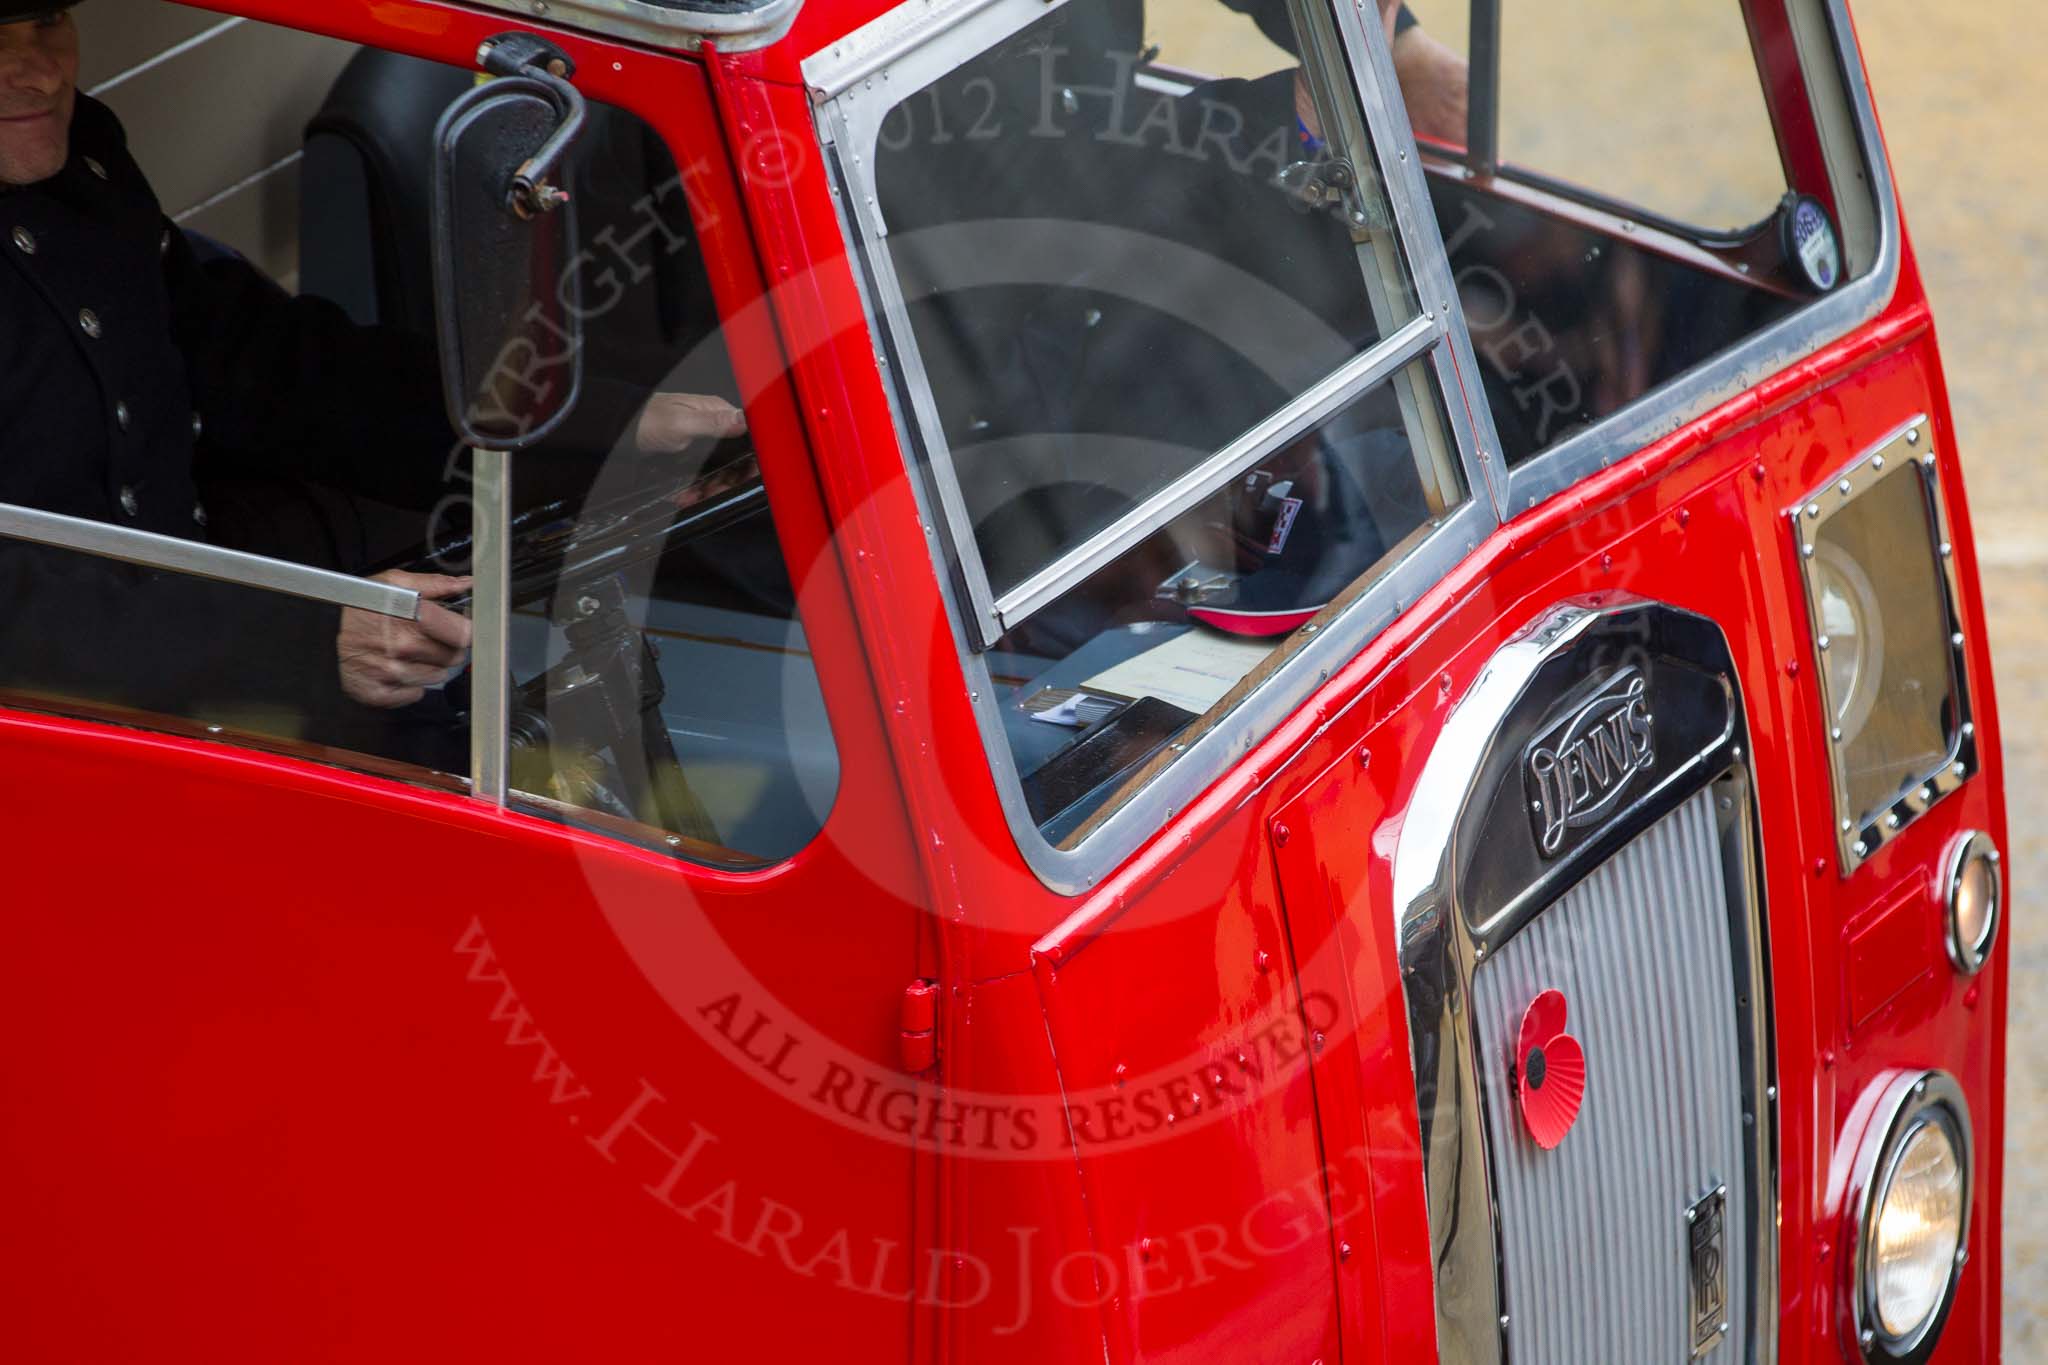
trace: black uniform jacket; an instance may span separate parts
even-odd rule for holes
[[[0,501],[197,540],[209,534],[200,490],[206,476],[309,479],[406,506],[429,507],[446,491],[445,461],[450,448],[432,343],[400,332],[359,329],[324,300],[289,297],[239,259],[202,260],[164,214],[110,110],[81,95],[74,120],[70,163],[54,179],[0,194]],[[0,541],[0,685],[185,713],[255,700],[317,710],[335,700],[334,613],[246,590],[145,571],[79,554]]]

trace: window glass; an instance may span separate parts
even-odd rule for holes
[[[430,156],[438,113],[475,83],[472,73],[249,23],[211,29],[173,54],[127,53],[149,80],[108,71],[108,105],[79,95],[68,146],[36,174],[28,144],[0,131],[0,229],[4,440],[0,503],[417,588],[428,599],[417,624],[0,537],[0,581],[12,606],[0,630],[0,688],[13,703],[244,740],[451,786],[469,771],[471,470],[443,415],[428,257]],[[512,785],[547,811],[707,861],[743,866],[788,856],[816,834],[837,790],[837,757],[708,286],[683,176],[654,131],[626,112],[596,106],[563,178],[581,212],[580,273],[587,321],[583,399],[560,433],[513,459]],[[96,35],[66,18],[35,30],[75,54]],[[241,73],[231,87],[196,79],[215,66]]]
[[[880,257],[896,298],[906,400],[937,473],[958,491],[953,548],[985,572],[999,622],[985,654],[1002,733],[1030,820],[1053,845],[1072,848],[1243,703],[1310,639],[1468,498],[1432,356],[1443,335],[1422,320],[1332,12],[1283,0],[1076,0],[1049,13],[1016,9],[1024,26],[943,76],[906,81],[874,138],[870,223],[886,233]]]
[[[880,126],[873,177],[896,287],[906,304],[934,444],[956,480],[992,592],[999,598],[1222,451],[1248,449],[1261,423],[1419,315],[1343,66],[1301,63],[1297,24],[1283,5],[1250,19],[1207,1],[1074,0],[892,105]],[[1197,67],[1222,47],[1230,76]],[[1213,28],[1246,37],[1218,44]],[[1334,49],[1334,30],[1309,39]]]

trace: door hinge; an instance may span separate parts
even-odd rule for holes
[[[918,978],[905,988],[901,1005],[901,1056],[903,1069],[913,1075],[932,1070],[938,1059],[937,1019],[938,985],[932,981]]]

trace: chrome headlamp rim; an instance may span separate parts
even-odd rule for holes
[[[1994,840],[1985,831],[1971,831],[1955,841],[1946,862],[1943,881],[1944,907],[1944,938],[1952,965],[1964,976],[1976,975],[1988,961],[1996,944],[2003,917],[2003,877],[2001,856]],[[1976,944],[1964,943],[1959,914],[1959,899],[1966,870],[1981,857],[1990,879],[1990,912]]]
[[[1849,1290],[1853,1331],[1863,1359],[1871,1365],[1923,1365],[1932,1355],[1956,1301],[1961,1277],[1967,1263],[1972,1206],[1975,1192],[1974,1147],[1968,1105],[1958,1082],[1944,1071],[1899,1074],[1886,1087],[1878,1105],[1878,1116],[1865,1133],[1863,1153],[1859,1156],[1854,1214],[1856,1239]],[[1936,1307],[1914,1330],[1902,1337],[1886,1332],[1878,1308],[1874,1274],[1876,1223],[1911,1138],[1932,1123],[1944,1127],[1963,1179],[1957,1249]],[[1881,1130],[1882,1139],[1872,1144],[1868,1136]]]

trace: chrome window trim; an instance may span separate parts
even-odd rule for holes
[[[1492,414],[1484,402],[1467,402],[1461,376],[1473,376],[1472,391],[1477,392],[1478,367],[1464,310],[1457,304],[1458,294],[1414,135],[1382,26],[1364,21],[1364,7],[1350,3],[1336,4],[1339,29],[1351,66],[1368,133],[1382,173],[1399,240],[1407,252],[1407,262],[1425,317],[1438,314],[1448,322],[1448,343],[1437,351],[1444,406],[1449,411],[1469,501],[1486,505],[1495,526],[1513,516],[1509,485],[1496,453],[1501,449]]]
[[[905,59],[919,58],[919,70],[949,71],[1006,31],[981,17],[1006,7],[1017,12],[1008,32],[1052,8],[1040,0],[913,0],[804,61],[841,227],[853,258],[853,272],[925,532],[940,570],[940,588],[989,764],[1012,837],[1032,873],[1056,895],[1083,896],[1149,841],[1343,666],[1499,527],[1507,493],[1490,412],[1465,403],[1463,375],[1477,373],[1466,319],[1456,307],[1452,276],[1403,104],[1384,93],[1397,87],[1384,35],[1348,3],[1334,6],[1362,108],[1425,321],[1436,325],[1435,341],[1417,352],[1436,382],[1467,496],[1457,508],[1411,537],[1407,551],[1388,558],[1356,601],[1324,626],[1310,625],[1293,658],[1073,849],[1057,848],[1045,839],[1029,811],[1007,738],[988,659],[974,644],[997,622],[972,610],[979,560],[958,555],[943,529],[964,504],[944,462],[925,459],[923,425],[905,408],[930,405],[922,363],[897,343],[907,332],[898,283],[875,257],[876,240],[886,232],[864,183],[848,174],[860,165],[862,138],[880,125],[840,96],[871,89],[879,76],[893,85]]]
[[[1821,618],[1813,545],[1815,534],[1835,516],[1885,479],[1914,477],[1920,481],[1930,515],[1928,552],[1934,556],[1949,640],[1949,660],[1957,724],[1946,755],[1930,771],[1905,784],[1907,788],[1897,799],[1870,812],[1850,810],[1844,755],[1831,727],[1821,737],[1828,754],[1835,828],[1841,876],[1850,876],[1871,856],[1975,773],[1978,759],[1961,604],[1965,601],[1929,421],[1918,415],[1834,473],[1786,513],[1799,563],[1811,640],[1811,658],[1825,725],[1836,714],[1824,657],[1826,634]]]
[[[167,535],[10,504],[0,504],[0,538],[67,550],[162,571],[301,598],[313,602],[406,620],[418,619],[419,592],[364,578]]]
[[[1902,264],[1902,230],[1891,171],[1877,129],[1874,105],[1845,0],[1795,0],[1788,7],[1843,220],[1839,226],[1852,264],[1864,257],[1869,267],[1833,292],[1525,462],[1510,473],[1507,517],[1512,518],[1689,424],[1773,374],[1879,316],[1894,297]],[[1867,217],[1874,198],[1875,218]]]
[[[1853,1186],[1855,1243],[1849,1288],[1852,1328],[1864,1359],[1876,1365],[1923,1365],[1936,1348],[1956,1300],[1960,1278],[1968,1260],[1968,1243],[1976,1184],[1974,1134],[1967,1099],[1955,1078],[1940,1070],[1898,1074],[1876,1092],[1875,1109],[1856,1160]],[[1871,1220],[1889,1186],[1906,1141],[1937,1112],[1948,1114],[1964,1186],[1958,1250],[1939,1306],[1920,1330],[1901,1342],[1886,1339],[1875,1324],[1880,1322],[1868,1273],[1874,1228]]]
[[[666,48],[693,50],[709,39],[723,52],[742,52],[769,46],[788,33],[802,7],[803,0],[762,0],[758,3],[693,5],[681,0],[656,5],[639,0],[491,0],[475,0],[480,7],[504,12],[529,25],[537,19],[561,26]]]
[[[1733,983],[1747,1036],[1746,1107],[1759,1118],[1751,1129],[1754,1288],[1744,1350],[1755,1365],[1776,1360],[1777,1318],[1778,1117],[1767,910],[1762,894],[1758,805],[1747,763],[1745,709],[1725,635],[1709,620],[1659,604],[1629,599],[1566,603],[1551,610],[1496,653],[1444,723],[1409,801],[1393,864],[1393,925],[1409,1022],[1410,1066],[1415,1074],[1440,1356],[1477,1365],[1502,1365],[1508,1359],[1500,1247],[1478,1051],[1469,1009],[1474,971],[1483,960],[1633,839],[1705,789],[1720,790],[1722,853],[1737,963],[1746,980]],[[1597,644],[1601,630],[1642,611],[1711,629],[1721,657],[1694,661],[1723,671],[1731,689],[1727,726],[1717,741],[1685,760],[1494,914],[1475,918],[1459,887],[1458,831],[1471,803],[1522,753],[1495,754],[1496,741],[1549,664]]]

